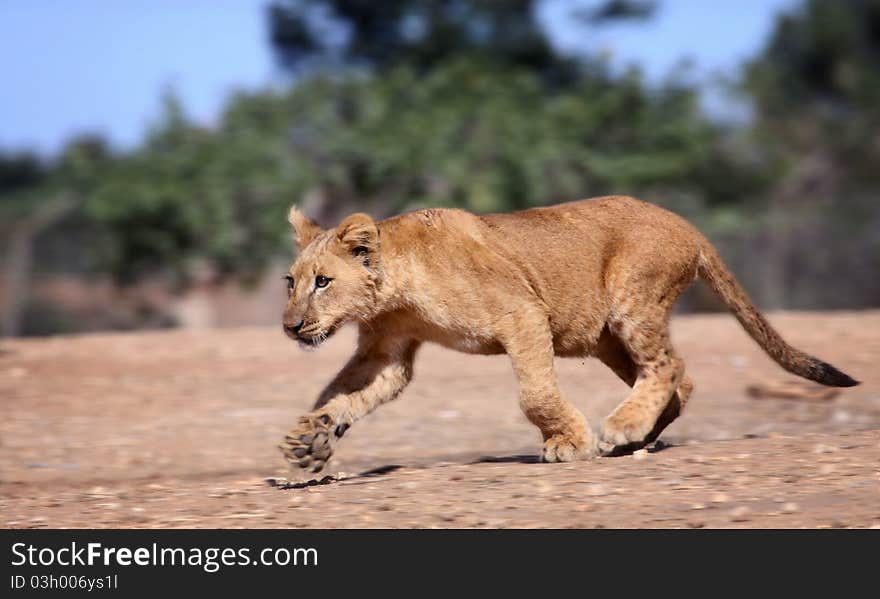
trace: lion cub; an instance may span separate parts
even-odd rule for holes
[[[294,207],[288,214],[300,252],[287,277],[289,298],[283,317],[284,332],[304,346],[317,347],[347,321],[359,323],[359,339],[356,353],[320,395],[314,407],[285,438],[280,447],[289,462],[317,473],[332,454],[334,445],[354,422],[399,395],[412,377],[414,358],[421,343],[430,342],[473,354],[508,354],[518,381],[520,408],[543,435],[543,461],[567,461],[635,449],[653,441],[682,411],[694,387],[669,339],[668,320],[674,301],[699,276],[725,301],[746,331],[785,370],[829,386],[850,386],[858,383],[834,367],[788,345],[758,312],[710,243],[686,221],[662,208],[627,197],[613,196],[503,214],[476,215],[455,209],[424,209],[377,222],[364,214],[352,214],[333,230],[323,230]],[[559,393],[553,356],[596,356],[632,388],[632,392],[603,422],[595,435],[583,415]]]

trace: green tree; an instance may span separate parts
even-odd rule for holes
[[[809,0],[780,16],[764,50],[747,66],[743,87],[754,101],[755,117],[752,133],[761,157],[780,171],[780,180],[768,198],[765,214],[761,288],[771,290],[768,305],[858,307],[880,303],[880,287],[876,275],[880,268],[880,207],[876,200],[880,187],[880,32],[880,0]]]
[[[269,22],[272,46],[281,65],[295,72],[312,67],[347,65],[381,70],[404,66],[423,72],[439,67],[448,61],[463,58],[484,62],[494,68],[522,68],[539,75],[545,84],[556,86],[569,85],[578,79],[580,64],[585,57],[564,56],[557,51],[535,16],[541,0],[391,0],[380,2],[365,0],[276,0],[269,5]],[[579,6],[578,16],[581,21],[596,24],[629,18],[647,18],[653,11],[655,3],[636,0],[607,0]]]
[[[166,96],[164,117],[150,133],[142,147],[128,155],[118,158],[91,189],[86,206],[88,214],[102,230],[99,262],[121,282],[132,281],[146,273],[165,270],[174,273],[182,284],[186,282],[194,264],[207,263],[221,276],[236,275],[249,281],[260,275],[269,258],[278,252],[285,227],[282,206],[289,201],[290,184],[284,168],[285,151],[268,138],[279,135],[266,130],[264,115],[249,120],[234,108],[219,130],[209,131],[191,125],[174,96]]]

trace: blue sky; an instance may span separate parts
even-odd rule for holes
[[[278,78],[266,38],[264,0],[1,0],[0,5],[0,50],[3,85],[0,95],[0,150],[34,149],[47,155],[56,151],[70,135],[86,132],[104,133],[118,149],[133,147],[156,116],[163,88],[172,87],[182,99],[189,114],[199,122],[210,125],[233,89],[253,89],[269,85]],[[539,14],[562,49],[588,48],[605,50],[618,65],[637,61],[651,79],[660,80],[687,56],[693,63],[693,77],[706,82],[717,74],[733,74],[740,63],[761,48],[778,11],[797,5],[796,0],[661,0],[659,14],[648,24],[624,24],[586,32],[566,19],[571,1],[549,0]],[[716,96],[708,95],[707,109],[722,116],[734,108]]]

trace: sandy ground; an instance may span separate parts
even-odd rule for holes
[[[566,464],[537,464],[540,436],[518,411],[514,381],[507,358],[468,356],[426,346],[417,359],[415,381],[401,398],[354,426],[321,476],[333,476],[322,484],[301,484],[281,459],[276,444],[352,350],[355,331],[343,330],[318,352],[302,352],[276,328],[94,335],[0,342],[0,523],[5,527],[857,527],[880,527],[880,311],[855,313],[776,313],[770,319],[794,345],[821,356],[864,382],[828,401],[752,399],[744,391],[748,384],[791,379],[759,350],[729,315],[679,317],[673,321],[673,337],[697,386],[686,413],[662,435],[663,446],[651,453]],[[628,388],[600,363],[592,359],[558,361],[563,391],[596,424],[625,396]],[[283,477],[293,482],[272,488],[265,479]]]

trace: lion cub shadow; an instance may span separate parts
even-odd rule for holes
[[[367,479],[384,476],[404,468],[401,464],[389,464],[370,469],[353,476],[348,476],[341,479],[331,475],[327,475],[319,479],[311,479],[307,481],[295,482],[282,478],[268,478],[264,481],[270,486],[282,490],[302,489],[315,486],[328,485],[344,481],[348,483],[356,483],[362,479]],[[468,465],[473,465],[499,463],[542,464],[541,456],[532,454],[494,455],[486,455],[468,460],[462,460],[458,463]],[[657,453],[675,445],[659,439],[649,444],[634,444],[630,446],[617,447],[611,452],[604,453],[601,457],[618,457],[631,454],[638,449],[645,449],[649,453]],[[431,466],[420,465],[416,468],[430,468]],[[451,462],[442,462],[444,466]]]
[[[647,444],[643,443],[635,443],[624,446],[617,446],[612,450],[601,454],[599,457],[619,457],[629,455],[640,449],[644,449],[651,454],[659,452],[674,446],[674,444],[659,439],[655,441]],[[518,455],[500,456],[482,456],[473,461],[469,462],[470,465],[489,463],[511,463],[532,464],[543,463],[540,455],[528,454],[516,454]]]
[[[355,476],[345,477],[341,479],[331,475],[327,475],[319,479],[311,479],[307,481],[294,482],[279,478],[268,478],[264,480],[269,486],[274,487],[280,490],[299,489],[316,486],[333,484],[342,480],[349,481],[355,481],[360,479],[376,477],[391,473],[404,467],[396,464],[392,464],[369,469]]]
[[[541,458],[539,455],[523,454],[518,455],[502,456],[482,456],[473,461],[469,462],[468,465],[473,465],[487,463],[511,463],[532,464],[541,463]]]
[[[605,458],[610,457],[620,457],[630,455],[639,450],[644,450],[651,454],[659,452],[674,446],[676,444],[667,442],[661,439],[649,443],[633,443],[621,446],[616,446],[611,450],[603,453],[599,456]]]

